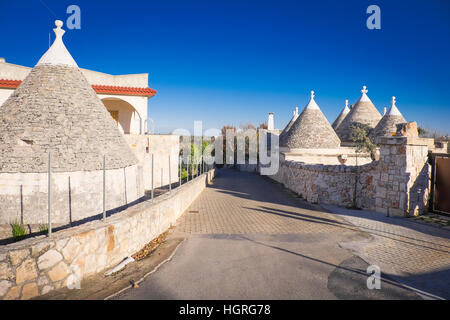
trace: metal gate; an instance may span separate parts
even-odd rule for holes
[[[446,214],[450,214],[450,154],[431,154],[432,173],[431,204],[431,210],[437,213]]]

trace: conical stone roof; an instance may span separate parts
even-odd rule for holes
[[[382,116],[379,112],[366,94],[368,91],[364,85],[362,91],[361,89],[362,94],[360,98],[344,119],[341,124],[337,127],[336,131],[341,141],[348,142],[352,142],[351,135],[351,127],[356,125],[367,125],[371,128],[375,128]]]
[[[298,108],[297,106],[293,112],[293,116],[289,122],[286,126],[281,133],[279,137],[280,137],[281,140],[281,137],[285,136],[295,122],[299,115],[298,114]]]
[[[47,172],[48,152],[52,155],[52,170],[59,172],[76,171],[102,170],[103,156],[106,156],[107,169],[127,167],[138,163],[112,118],[65,47],[62,38],[65,31],[61,29],[62,21],[56,21],[56,38],[53,44],[19,86],[0,108],[0,172]]]
[[[395,104],[396,102],[395,97],[392,97],[392,102],[391,106],[389,110],[382,118],[377,125],[373,131],[372,136],[373,138],[383,136],[392,136],[392,134],[396,132],[397,128],[396,125],[401,123],[405,123],[407,122],[402,115],[398,109]]]
[[[291,149],[310,148],[338,148],[340,145],[340,140],[326,118],[321,111],[314,99],[314,91],[311,91],[311,97],[309,102],[285,136],[280,137],[280,145]]]
[[[345,100],[345,106],[334,122],[333,121],[332,127],[335,131],[336,130],[338,126],[339,126],[350,111],[349,107],[348,106],[348,100]]]

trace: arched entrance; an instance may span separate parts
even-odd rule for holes
[[[136,109],[129,103],[119,98],[110,98],[101,99],[103,103],[113,118],[116,122],[120,131],[125,134],[142,134],[142,120],[140,115]]]

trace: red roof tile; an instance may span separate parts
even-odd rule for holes
[[[0,88],[17,88],[22,81],[20,80],[12,80],[0,79]]]
[[[157,91],[148,87],[143,88],[135,87],[110,86],[100,85],[92,85],[92,86],[96,93],[106,94],[125,95],[133,95],[151,97],[155,95]],[[22,81],[20,80],[16,80],[0,79],[0,88],[12,88],[14,89],[18,87]]]
[[[150,97],[155,95],[156,91],[148,87],[144,88],[132,87],[110,86],[100,85],[92,85],[93,89],[98,93],[116,94],[121,95],[137,95]]]

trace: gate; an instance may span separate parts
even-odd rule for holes
[[[430,154],[430,158],[432,166],[431,193],[431,198],[430,209],[437,213],[446,214],[450,215],[450,154]]]

